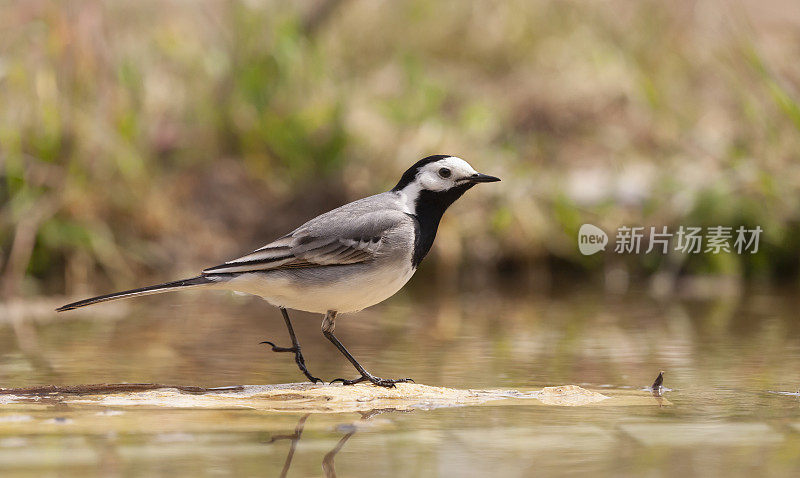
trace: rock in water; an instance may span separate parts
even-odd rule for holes
[[[601,401],[610,398],[600,393],[588,390],[576,385],[564,385],[553,387],[545,387],[538,393],[537,398],[543,403],[547,405],[568,406],[579,406]]]

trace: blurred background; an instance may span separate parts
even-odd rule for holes
[[[577,280],[624,292],[630,282],[667,276],[665,291],[680,290],[681,278],[713,276],[736,288],[744,282],[796,287],[800,255],[800,161],[800,11],[790,1],[513,1],[459,2],[330,0],[313,2],[244,1],[138,2],[32,0],[5,3],[0,14],[0,293],[4,298],[101,292],[184,276],[262,245],[331,207],[390,188],[405,169],[422,156],[439,153],[455,154],[505,182],[471,192],[447,214],[433,251],[420,272],[444,287],[481,287],[493,283],[546,291]],[[618,226],[741,225],[763,227],[759,254],[621,255],[609,251],[585,258],[576,250],[577,229],[586,221],[602,227],[612,236]]]

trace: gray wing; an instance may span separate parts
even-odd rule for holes
[[[388,209],[369,211],[369,205],[360,205],[356,202],[314,218],[291,233],[244,256],[204,270],[202,274],[245,273],[280,269],[352,264],[372,260],[386,249],[386,235],[392,229],[411,219],[400,211]]]

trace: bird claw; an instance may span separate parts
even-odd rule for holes
[[[401,383],[414,382],[414,380],[410,378],[394,379],[384,379],[370,375],[363,375],[355,379],[350,379],[338,378],[331,381],[330,385],[336,382],[340,382],[344,385],[353,385],[365,381],[369,381],[375,385],[390,388],[395,388],[395,383]]]
[[[323,380],[310,374],[306,368],[304,358],[299,347],[280,347],[269,341],[263,341],[259,344],[268,344],[273,352],[291,352],[295,354],[295,360],[301,372],[313,383],[324,383]]]

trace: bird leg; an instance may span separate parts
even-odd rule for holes
[[[301,348],[294,331],[287,311],[284,307],[280,307],[280,310],[284,318],[292,343],[292,347],[279,347],[269,341],[264,341],[260,343],[270,345],[273,352],[291,352],[295,354],[295,360],[300,370],[312,383],[323,382],[322,380],[310,374],[306,367],[304,358],[301,352]]]
[[[375,376],[366,371],[363,367],[333,334],[335,326],[335,321],[336,311],[328,311],[322,323],[322,331],[324,336],[335,345],[340,352],[345,356],[361,375],[361,376],[355,379],[349,380],[341,378],[334,379],[331,383],[339,381],[344,385],[351,385],[365,381],[368,381],[376,385],[391,388],[395,387],[395,383],[409,382],[413,382],[411,378],[395,379],[383,379]]]

